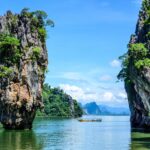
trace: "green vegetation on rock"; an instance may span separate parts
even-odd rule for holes
[[[118,79],[129,80],[126,78],[129,78],[129,64],[132,63],[137,70],[142,69],[145,67],[150,67],[150,59],[148,58],[149,52],[148,50],[143,43],[135,43],[133,44],[129,44],[128,48],[129,48],[128,52],[122,56],[120,58],[122,62],[122,69],[118,75]]]
[[[9,24],[12,24],[7,26],[7,31],[0,33],[0,57],[1,55],[0,63],[2,63],[5,67],[5,68],[1,68],[1,77],[9,73],[5,73],[10,71],[10,66],[19,65],[20,60],[24,54],[22,50],[21,44],[21,40],[19,40],[16,36],[15,37],[18,24],[19,17],[24,18],[30,19],[31,21],[30,27],[32,33],[38,33],[38,37],[41,41],[43,45],[44,44],[47,36],[46,27],[49,26],[54,26],[54,22],[52,20],[48,19],[47,18],[47,14],[43,11],[39,10],[32,12],[30,12],[28,8],[24,8],[19,15],[15,14],[15,16],[11,11],[7,11],[7,19],[9,20]],[[29,43],[33,48],[32,47],[33,52],[31,57],[30,59],[34,60],[34,61],[38,59],[41,53],[41,48],[35,45],[33,44],[35,43]],[[42,73],[45,72],[46,69],[43,67]],[[26,45],[27,50],[29,49],[29,45],[28,48]],[[6,71],[6,67],[9,70],[7,71]]]
[[[46,13],[46,12],[39,10],[31,12],[30,13],[28,8],[24,8],[21,13],[22,16],[27,17],[31,19],[31,30],[33,33],[36,29],[38,31],[39,37],[44,43],[47,36],[46,31],[46,26],[49,26],[54,27],[54,22],[51,20],[46,18],[49,16]]]
[[[6,34],[3,33],[3,35],[1,32],[0,37],[0,55],[2,55],[3,56],[0,61],[7,64],[10,63],[17,63],[19,58],[21,57],[21,53],[19,49],[17,48],[20,46],[20,42],[19,41],[16,37]]]
[[[148,58],[143,59],[145,60],[139,60],[135,63],[135,67],[138,69],[145,67],[150,67],[150,59]]]
[[[41,48],[36,46],[36,47],[33,48],[33,57],[32,55],[33,59],[35,59],[39,58],[39,56],[41,52]]]
[[[83,113],[82,110],[76,100],[72,99],[72,97],[68,95],[62,90],[58,88],[52,88],[47,84],[45,84],[43,88],[42,97],[43,95],[43,101],[45,106],[44,110],[40,112],[40,111],[37,112],[37,116],[41,116],[56,117],[78,117],[82,116]]]
[[[46,30],[43,28],[38,28],[39,37],[42,39],[45,39],[47,37]]]
[[[0,78],[4,78],[9,76],[13,71],[11,67],[10,69],[10,66],[17,65],[18,62],[21,57],[21,53],[19,49],[20,43],[20,41],[15,37],[14,36],[3,33],[1,33],[0,36],[0,56],[2,56],[0,60],[1,63],[6,65],[1,65],[0,68]]]
[[[128,80],[128,73],[129,75],[128,71],[129,59],[129,57],[127,53],[125,53],[125,54],[119,57],[119,58],[122,62],[122,68],[117,77],[119,80]]]
[[[0,50],[3,51],[8,49],[6,48],[12,48],[10,49],[15,48],[18,46],[19,46],[19,40],[16,38],[12,36],[5,34],[0,34]]]
[[[0,66],[0,80],[2,78],[6,78],[12,73],[12,69],[4,66]]]
[[[148,52],[148,50],[143,43],[137,43],[135,44],[129,44],[129,56],[133,58],[135,62],[136,61],[140,59],[143,59],[147,56]]]

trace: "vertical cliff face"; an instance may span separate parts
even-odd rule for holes
[[[117,78],[122,79],[125,81],[125,87],[128,97],[129,104],[131,112],[131,124],[132,128],[139,128],[150,131],[150,0],[144,0],[142,4],[142,7],[140,11],[139,16],[138,22],[136,27],[136,31],[134,35],[132,35],[128,46],[128,52],[124,55],[121,58],[123,62],[122,65],[122,69],[119,74]]]
[[[8,11],[4,16],[0,16],[0,120],[3,125],[5,129],[26,129],[24,128],[32,129],[32,122],[35,116],[36,110],[41,107],[43,107],[42,99],[41,95],[44,79],[44,75],[48,64],[47,53],[46,44],[45,46],[46,31],[45,26],[46,28],[46,15],[43,11],[30,12],[29,13],[27,9],[23,9],[20,14],[13,14],[12,12]],[[47,24],[53,23],[48,20]]]

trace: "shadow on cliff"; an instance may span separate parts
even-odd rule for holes
[[[133,150],[149,150],[150,148],[150,133],[144,133],[134,132],[132,133],[131,134],[131,140],[130,149]]]
[[[4,149],[7,150],[22,150],[26,149],[31,150],[42,150],[43,148],[43,144],[38,141],[36,135],[33,131],[7,131],[2,129],[0,132],[0,149],[6,148]]]

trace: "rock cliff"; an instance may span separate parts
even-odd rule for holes
[[[128,52],[122,56],[120,57],[123,61],[122,65],[122,69],[119,74],[118,77],[119,79],[123,79],[125,83],[125,88],[127,93],[131,115],[131,127],[133,128],[145,130],[150,131],[150,0],[143,0],[142,7],[139,13],[139,17],[136,28],[135,34],[131,35],[131,38],[128,47]]]
[[[43,107],[42,99],[41,95],[44,79],[44,75],[48,64],[46,44],[45,45],[46,31],[46,25],[53,25],[52,21],[46,19],[47,15],[44,11],[29,12],[28,9],[23,9],[20,14],[14,14],[9,10],[4,16],[0,16],[0,120],[4,128],[9,129],[31,129],[33,120],[35,116],[37,109]]]

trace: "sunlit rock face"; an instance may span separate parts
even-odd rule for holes
[[[134,35],[132,35],[128,47],[129,49],[123,61],[123,65],[124,69],[123,70],[125,74],[123,75],[122,73],[125,83],[125,87],[128,97],[129,104],[131,112],[131,127],[137,129],[150,131],[150,1],[148,0],[144,0],[142,5],[142,9],[140,10],[138,22],[136,27],[136,31]]]
[[[44,76],[47,66],[48,62],[47,55],[47,51],[45,43],[45,35],[42,35],[45,29],[44,25],[39,23],[43,22],[43,18],[38,17],[34,14],[30,13],[26,10],[24,10],[19,14],[14,14],[9,11],[3,16],[0,16],[0,77],[0,120],[4,128],[9,129],[31,129],[33,120],[35,116],[37,109],[43,107],[42,99],[41,94],[44,80]]]

